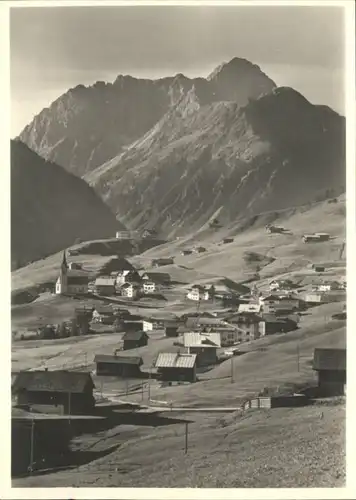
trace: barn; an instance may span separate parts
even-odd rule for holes
[[[326,348],[317,348],[314,350],[313,369],[317,372],[318,380],[319,394],[325,396],[344,395],[346,383],[346,349]]]
[[[62,414],[86,414],[91,412],[95,406],[95,402],[93,394],[94,384],[90,372],[74,372],[62,370],[56,371],[42,370],[44,371],[23,371],[18,374],[13,384],[12,389],[17,398],[17,404],[21,406],[37,408],[46,407],[51,411],[56,410]]]
[[[137,356],[123,356],[113,355],[99,354],[95,356],[94,361],[96,364],[96,373],[98,376],[102,375],[111,376],[115,376],[129,378],[141,378],[142,374],[140,368],[142,366],[143,362],[142,358]]]
[[[142,331],[129,331],[124,334],[123,339],[124,344],[123,347],[124,350],[127,350],[136,348],[146,346],[148,342],[148,338],[149,338],[146,332]]]
[[[166,381],[181,381],[196,382],[196,354],[168,353],[159,353],[158,357],[155,364],[156,370],[157,368],[158,379]]]

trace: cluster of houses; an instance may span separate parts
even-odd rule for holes
[[[238,297],[237,293],[224,283],[218,283],[216,284],[209,284],[207,285],[195,284],[191,286],[186,295],[187,300],[188,299],[196,302],[205,301],[219,300],[226,301],[230,301]]]
[[[134,267],[125,259],[119,259],[115,264],[116,270],[109,273],[97,276],[95,280],[89,281],[88,273],[82,269],[80,264],[71,262],[67,263],[66,253],[64,252],[59,274],[55,288],[55,294],[63,294],[80,295],[95,294],[103,297],[118,295],[132,299],[145,295],[159,293],[162,286],[168,286],[170,283],[170,276],[168,273],[146,272],[140,275]]]
[[[11,390],[17,406],[25,409],[74,415],[84,415],[93,414],[96,405],[94,393],[95,385],[91,372],[34,370],[17,373],[12,378]],[[218,338],[206,335],[204,340],[193,334],[185,336],[185,342],[190,350],[186,353],[177,352],[173,353],[159,353],[155,362],[155,371],[150,375],[159,380],[166,381],[178,381],[195,382],[197,378],[197,368],[204,359],[214,362],[214,345]],[[317,397],[346,395],[346,349],[324,348],[315,348],[312,366],[317,375]],[[94,360],[96,367],[96,376],[114,376],[127,378],[144,378],[144,372],[140,371],[144,361],[138,356],[120,356],[116,352],[112,355],[97,355]],[[200,349],[204,344],[204,352]]]

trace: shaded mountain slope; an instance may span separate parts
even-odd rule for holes
[[[47,108],[43,109],[21,133],[19,138],[41,156],[62,166],[74,174],[81,176],[106,162],[124,150],[125,146],[138,139],[160,120],[165,113],[180,100],[181,96],[194,86],[202,104],[208,104],[215,101],[228,100],[235,101],[244,106],[250,98],[255,98],[275,88],[275,83],[262,72],[259,67],[243,59],[236,58],[228,63],[221,65],[206,79],[202,78],[190,79],[181,74],[157,80],[140,79],[120,75],[113,83],[97,82],[91,87],[80,85],[70,90],[61,96]]]
[[[197,230],[215,214],[219,214],[219,220],[228,222],[239,217],[300,205],[316,199],[341,194],[345,188],[345,120],[329,108],[313,105],[291,88],[277,88],[242,107],[235,102],[202,103],[194,86],[166,114],[153,128],[121,154],[84,177],[117,213],[125,214],[123,222],[133,227],[142,227],[148,224],[155,225],[167,233],[180,234],[187,228]]]
[[[12,267],[15,268],[25,264],[31,260],[40,258],[71,245],[78,239],[86,240],[102,237],[115,236],[115,230],[123,227],[110,210],[95,193],[84,181],[74,176],[55,164],[47,162],[19,141],[11,141],[11,237]]]

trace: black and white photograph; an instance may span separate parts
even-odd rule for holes
[[[352,242],[346,239],[348,188],[347,124],[355,109],[348,104],[347,77],[348,65],[347,20],[354,15],[354,2],[293,2],[161,4],[34,2],[8,2],[9,19],[11,263],[11,488],[142,488],[178,488],[191,489],[346,488],[346,476],[347,310],[348,276],[346,264]]]

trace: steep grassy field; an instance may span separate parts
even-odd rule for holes
[[[342,487],[345,482],[344,438],[345,430],[345,416],[344,405],[324,407],[313,406],[296,409],[276,409],[223,416],[184,414],[181,418],[189,421],[188,453],[184,454],[185,432],[184,423],[153,428],[139,427],[133,435],[133,426],[121,426],[93,437],[85,436],[77,443],[77,449],[100,451],[113,445],[119,445],[118,449],[109,455],[77,468],[43,476],[14,480],[13,487],[134,487],[228,488],[307,487]]]

